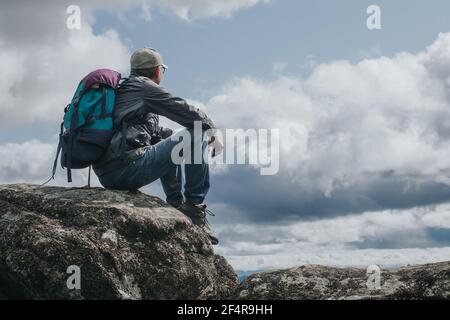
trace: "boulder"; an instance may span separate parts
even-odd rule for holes
[[[432,264],[422,265],[392,269],[373,269],[374,273],[367,273],[367,269],[349,268],[338,268],[315,265],[307,265],[284,270],[256,273],[247,278],[238,288],[234,297],[236,299],[265,300],[269,299],[282,300],[363,300],[367,299],[376,300],[387,299],[391,300],[416,299],[450,299],[450,261]]]
[[[0,185],[0,298],[5,299],[220,299],[231,296],[238,283],[236,273],[223,257],[215,254],[207,235],[180,212],[158,198],[136,191],[112,191],[101,188],[83,188],[41,187],[29,184]]]

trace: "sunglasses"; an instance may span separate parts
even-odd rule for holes
[[[162,68],[162,73],[164,74],[168,68],[166,65],[163,64],[159,66]]]

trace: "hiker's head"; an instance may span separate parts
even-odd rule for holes
[[[138,50],[133,53],[130,60],[131,66],[131,71],[139,75],[147,77],[151,79],[159,85],[162,80],[164,71],[168,68],[163,62],[161,55],[153,48],[143,48]]]

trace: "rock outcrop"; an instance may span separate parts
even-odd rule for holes
[[[437,263],[396,269],[384,270],[376,274],[367,274],[366,270],[354,268],[337,268],[314,265],[309,265],[283,270],[253,274],[241,283],[234,298],[238,299],[263,300],[269,299],[282,300],[316,300],[329,299],[338,300],[385,299],[393,300],[408,299],[450,299],[450,262]],[[379,273],[379,283],[375,278]]]
[[[0,298],[35,299],[219,299],[229,297],[234,291],[238,283],[236,274],[224,258],[214,254],[208,236],[181,213],[158,198],[138,192],[111,191],[100,188],[83,189],[85,188],[41,187],[27,184],[0,185]]]
[[[381,270],[378,283],[374,277],[368,284],[369,277],[364,269],[350,268],[337,268],[309,265],[283,270],[257,273],[250,276],[238,286],[237,275],[223,257],[215,255],[208,236],[181,213],[158,198],[139,192],[111,191],[100,188],[84,188],[40,187],[28,184],[0,185],[0,299],[278,299],[450,299],[450,262],[385,270]]]

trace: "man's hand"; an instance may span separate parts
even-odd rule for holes
[[[167,128],[159,127],[159,133],[162,138],[165,139],[169,137],[173,134],[173,130],[169,128]]]
[[[209,148],[212,148],[212,157],[214,157],[221,154],[223,151],[224,147],[222,143],[216,135],[215,135],[211,137],[209,142],[208,143]]]

